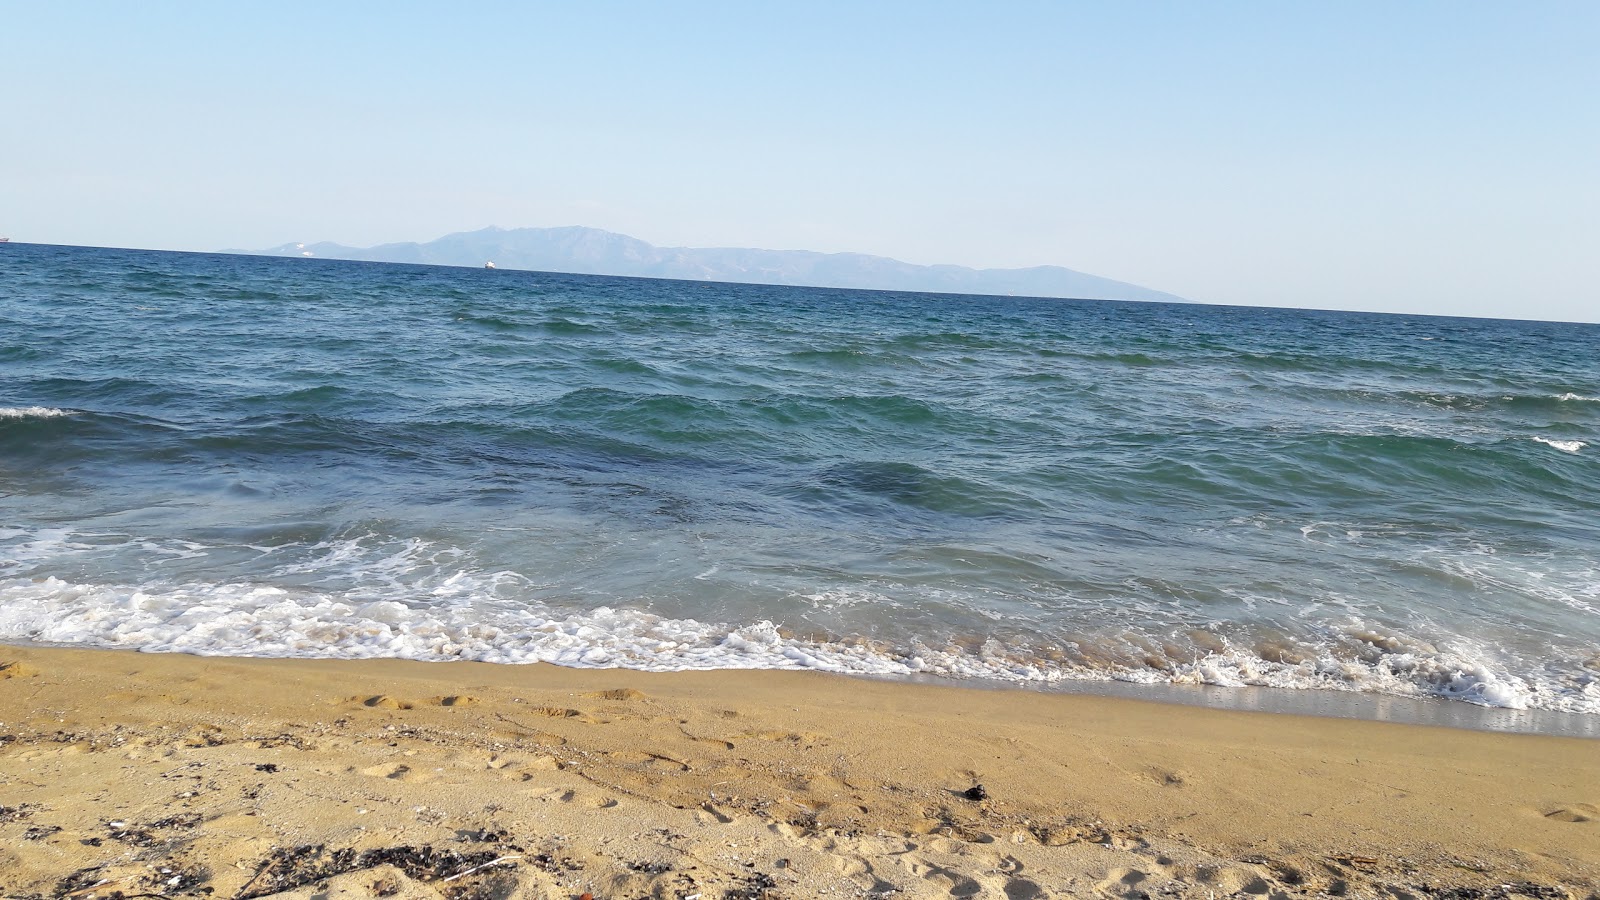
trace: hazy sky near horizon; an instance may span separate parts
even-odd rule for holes
[[[668,245],[861,251],[917,262],[994,266],[1061,265],[1210,302],[1600,322],[1600,4],[1591,2],[1105,3],[405,3],[141,4],[0,2],[0,233],[21,241],[199,250],[327,239],[360,246],[480,228],[588,224]]]

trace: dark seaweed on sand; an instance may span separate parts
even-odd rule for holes
[[[1491,888],[1458,887],[1441,889],[1422,887],[1418,889],[1435,900],[1509,900],[1514,896],[1533,898],[1537,900],[1566,900],[1569,896],[1568,892],[1558,887],[1549,886],[1528,882],[1514,882],[1497,885]]]
[[[23,804],[16,806],[6,806],[0,805],[0,824],[18,822],[30,817],[36,807],[29,804]]]
[[[347,873],[387,865],[393,866],[417,881],[433,881],[461,875],[502,858],[500,853],[489,851],[464,853],[425,846],[421,847],[403,846],[358,851],[353,848],[330,850],[323,844],[277,849],[263,861],[255,874],[234,900],[253,900]]]

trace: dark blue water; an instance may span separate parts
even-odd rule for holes
[[[1600,326],[1192,306],[882,293],[0,244],[0,638],[226,654],[450,658],[648,668],[797,667],[1039,683],[1082,679],[1314,688],[1456,698],[1486,705],[1600,712]]]

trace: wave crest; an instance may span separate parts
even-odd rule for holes
[[[1558,440],[1535,436],[1533,440],[1564,452],[1574,454],[1578,453],[1588,444],[1578,440]]]
[[[801,669],[884,676],[930,675],[1031,685],[1092,681],[1326,690],[1451,699],[1491,707],[1600,713],[1600,675],[1576,660],[1550,664],[1542,671],[1514,672],[1485,650],[1459,643],[1443,647],[1354,623],[1309,645],[1247,647],[1210,636],[1162,653],[1159,641],[1135,635],[1066,649],[1024,646],[992,636],[935,646],[919,641],[905,647],[857,637],[818,638],[793,634],[769,621],[738,625],[665,617],[641,610],[606,607],[570,612],[497,599],[498,586],[510,573],[456,575],[440,580],[424,605],[365,588],[334,592],[256,584],[94,585],[53,578],[0,581],[0,640],[55,643],[227,656],[462,660],[517,664],[543,662],[572,667],[618,667],[652,671],[723,669]]]
[[[71,415],[71,411],[55,408],[36,406],[28,407],[0,407],[0,419],[51,418],[62,417]]]

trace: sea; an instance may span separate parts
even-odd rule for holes
[[[1341,696],[1378,708],[1515,711],[1523,726],[1600,734],[1600,349],[1600,326],[1221,306],[877,292],[9,243],[0,247],[0,642],[235,656],[457,660],[653,670],[796,669],[1015,688],[1109,690],[1149,697],[1232,697],[1291,711]]]

